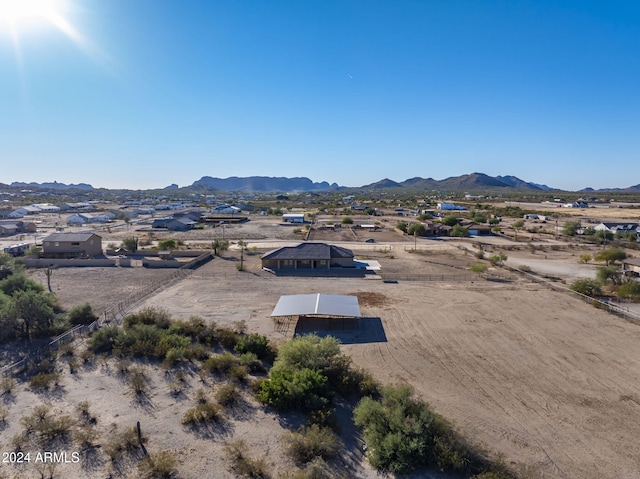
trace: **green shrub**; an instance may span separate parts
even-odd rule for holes
[[[636,299],[640,298],[640,283],[633,281],[626,283],[622,284],[617,290],[617,295],[623,298]]]
[[[120,341],[121,331],[117,326],[107,326],[102,328],[101,328],[94,332],[89,340],[89,347],[95,354],[106,353],[111,353],[114,346]]]
[[[205,369],[212,373],[217,373],[225,375],[229,374],[232,369],[233,368],[240,365],[239,359],[229,352],[224,353],[215,355],[206,360],[203,366]]]
[[[431,411],[427,403],[417,400],[413,396],[413,390],[408,386],[382,387],[380,402],[368,397],[363,398],[354,411],[354,422],[364,429],[364,437],[368,447],[367,454],[372,465],[378,469],[398,474],[404,474],[420,468],[437,466],[442,470],[465,471],[478,461],[445,420]]]
[[[336,456],[342,447],[341,441],[331,429],[314,424],[309,427],[304,427],[295,433],[291,431],[284,433],[281,439],[287,454],[296,464],[301,465],[305,464],[316,458],[330,459]]]
[[[597,280],[588,278],[579,278],[572,283],[570,289],[581,294],[592,297],[596,296],[600,296],[602,294],[601,285]]]
[[[241,354],[250,352],[255,354],[260,359],[264,359],[272,356],[273,352],[268,339],[264,336],[257,333],[247,335],[243,335],[239,337],[235,346],[234,349],[237,353]]]
[[[259,400],[278,409],[285,410],[293,410],[310,411],[328,408],[332,396],[332,392],[327,383],[327,378],[320,372],[306,368],[295,372],[283,370],[272,370],[270,378],[262,382],[260,392],[258,396]]]
[[[54,383],[54,385],[58,385],[60,378],[60,374],[56,372],[48,373],[38,373],[30,378],[30,384],[31,388],[36,389],[43,389],[47,390],[51,387],[51,383]]]
[[[471,271],[479,274],[484,273],[488,270],[488,266],[485,264],[481,263],[477,263],[470,266],[469,269]]]
[[[235,329],[226,327],[218,327],[215,332],[215,337],[218,342],[226,349],[233,351],[239,339],[239,334]]]
[[[153,307],[146,307],[137,312],[124,317],[124,325],[125,329],[129,328],[137,324],[152,325],[162,329],[168,329],[172,324],[171,315],[166,309]]]
[[[87,324],[94,322],[97,318],[90,304],[89,303],[86,303],[72,307],[67,313],[67,316],[70,324],[74,325]]]

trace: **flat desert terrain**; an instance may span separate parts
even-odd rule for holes
[[[401,281],[389,284],[374,276],[358,279],[276,277],[259,270],[259,255],[246,256],[247,272],[237,272],[238,252],[233,250],[194,271],[190,276],[159,291],[138,306],[164,307],[176,317],[198,316],[226,325],[245,320],[249,331],[261,332],[279,343],[294,334],[293,324],[287,332],[277,331],[269,315],[281,295],[309,293],[357,294],[363,315],[358,330],[331,330],[357,365],[369,370],[384,383],[409,383],[466,436],[533,477],[585,479],[640,478],[640,455],[637,451],[637,439],[640,435],[640,327],[596,308],[567,293],[552,291],[544,286],[521,280],[492,281],[478,277],[471,281]],[[118,415],[130,422],[137,416],[150,424],[155,449],[190,447],[194,458],[205,453],[204,444],[184,434],[175,416],[168,422],[161,418],[177,400],[166,399],[166,387],[159,372],[154,373],[153,407],[132,409],[130,399],[124,403],[109,380],[98,369],[79,374],[77,386],[69,379],[68,392],[77,400],[85,396],[107,407],[106,421],[118,422]],[[432,250],[419,255],[409,253],[403,245],[394,245],[388,250],[360,250],[361,256],[379,261],[384,271],[455,274],[475,259],[453,243],[433,242]],[[73,303],[81,292],[88,298],[101,295],[83,276],[96,274],[89,269],[61,269],[55,271],[54,284],[63,304]],[[247,424],[233,421],[233,430],[263,453],[279,454],[266,439],[249,439],[260,421]],[[357,457],[347,465],[355,478],[376,476]],[[135,274],[102,269],[102,284],[108,284],[110,274]],[[27,390],[11,408],[26,398],[23,405],[36,404]],[[185,477],[205,477],[204,469],[199,467]],[[205,463],[221,471],[224,465],[210,458]],[[257,417],[269,424],[275,419],[261,411]],[[282,429],[268,426],[265,435],[277,435]],[[97,389],[82,381],[87,377],[99,382]],[[572,254],[564,254],[566,263],[577,264]],[[527,261],[527,252],[521,251],[516,261]],[[260,409],[247,398],[247,409]],[[188,471],[186,459],[181,460],[181,471]],[[549,262],[560,252],[548,252]],[[548,259],[538,253],[528,259]],[[286,469],[286,462],[273,467]]]

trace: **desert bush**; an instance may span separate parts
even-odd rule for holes
[[[272,370],[270,378],[262,382],[258,399],[266,404],[282,410],[298,410],[307,411],[320,410],[329,407],[333,393],[327,383],[327,377],[320,372],[306,368],[292,372],[287,370]]]
[[[188,409],[184,414],[181,420],[182,424],[187,425],[193,425],[195,426],[202,425],[213,422],[220,422],[222,419],[221,406],[217,404],[205,401],[192,408]]]
[[[268,339],[264,336],[257,333],[246,335],[240,336],[234,348],[235,351],[240,354],[247,353],[253,353],[260,359],[265,359],[273,357],[273,352]]]
[[[16,386],[16,381],[13,377],[7,376],[8,377],[3,377],[0,381],[0,393],[3,394],[7,394],[7,395],[12,393]]]
[[[90,402],[86,400],[78,403],[76,407],[76,409],[80,415],[82,419],[87,419],[91,417],[90,410]]]
[[[234,366],[228,371],[227,376],[230,378],[235,379],[239,381],[243,381],[247,377],[248,373],[248,368],[243,365],[239,364]]]
[[[207,329],[207,325],[204,319],[198,316],[192,316],[187,321],[179,320],[174,320],[169,328],[169,333],[176,334],[183,336],[187,336],[195,340],[196,340],[201,333]]]
[[[146,307],[135,313],[127,315],[124,319],[124,328],[127,329],[137,324],[141,324],[155,326],[160,329],[168,329],[172,324],[171,314],[165,308],[150,307]]]
[[[519,265],[517,268],[518,270],[526,273],[530,273],[532,272],[532,268],[528,265]]]
[[[257,357],[254,353],[248,352],[240,355],[239,360],[241,365],[247,367],[248,371],[254,373],[264,373],[267,371],[263,364]]]
[[[73,438],[76,443],[83,449],[87,449],[94,446],[99,434],[95,427],[91,424],[86,424],[82,426],[75,429],[73,433]]]
[[[492,265],[502,265],[508,258],[503,252],[496,254],[490,256],[489,259]]]
[[[417,400],[413,396],[413,390],[408,386],[382,387],[380,402],[368,397],[363,398],[353,412],[355,424],[363,428],[365,441],[368,447],[367,455],[372,465],[378,469],[394,473],[406,473],[424,467],[437,465],[440,469],[463,472],[478,461],[445,420],[431,411],[427,403]]]
[[[121,330],[116,326],[106,326],[95,331],[89,340],[89,347],[95,354],[104,353],[111,353],[115,344],[117,344],[121,335]]]
[[[477,273],[479,274],[484,273],[488,270],[488,266],[485,264],[481,263],[477,263],[470,266],[469,269],[472,272]]]
[[[147,393],[148,387],[148,382],[143,369],[139,368],[133,368],[129,377],[128,381],[128,385],[132,392],[137,395],[142,395]]]
[[[124,430],[122,433],[118,434],[116,429],[110,433],[111,440],[104,445],[105,454],[109,457],[111,461],[115,462],[122,458],[127,453],[131,454],[139,451],[144,444],[148,442],[148,438],[143,435],[139,437],[137,427],[133,426]]]
[[[141,478],[146,479],[171,479],[177,477],[177,466],[178,462],[174,454],[169,451],[163,450],[145,457],[139,464],[138,468]]]
[[[239,400],[241,396],[241,390],[234,384],[228,383],[223,385],[216,391],[215,396],[216,401],[222,406],[231,406]]]
[[[291,431],[285,432],[281,438],[281,441],[287,454],[296,464],[301,465],[305,464],[316,458],[328,459],[336,456],[342,447],[341,441],[331,429],[314,424],[310,426],[302,428],[296,432]]]
[[[266,462],[263,458],[259,459],[255,459],[249,456],[247,447],[243,440],[226,444],[224,449],[231,466],[232,471],[238,476],[259,479],[265,479],[270,477],[267,471],[267,467]]]
[[[626,283],[622,284],[617,290],[617,295],[623,298],[636,299],[640,298],[640,283],[633,281]]]
[[[600,266],[596,268],[596,280],[603,286],[609,283],[615,285],[620,285],[623,280],[623,275],[621,270],[616,266],[606,266],[604,267]]]
[[[226,375],[230,373],[233,368],[240,365],[239,359],[232,354],[227,352],[215,355],[206,360],[203,366],[205,369],[212,373],[217,373]]]
[[[596,296],[600,296],[602,294],[601,285],[597,280],[588,278],[580,278],[571,283],[570,289],[581,294],[592,297]]]
[[[9,413],[9,411],[6,407],[2,406],[0,406],[0,423],[5,423]]]
[[[590,262],[593,258],[591,254],[581,254],[579,257],[579,262],[583,264],[586,264]]]
[[[207,402],[208,400],[207,392],[202,388],[199,388],[195,393],[194,399],[195,399],[197,403],[202,404]]]
[[[72,307],[67,313],[67,317],[70,324],[75,325],[85,324],[89,324],[95,321],[97,317],[94,312],[91,305],[87,303],[86,303]]]
[[[339,475],[332,471],[328,464],[321,458],[316,458],[310,462],[301,470],[299,470],[285,477],[288,479],[334,479],[348,477],[344,475]]]
[[[215,337],[218,342],[226,349],[233,351],[240,337],[238,333],[235,329],[226,327],[218,327],[215,332]]]
[[[29,382],[32,389],[39,390],[48,390],[52,386],[52,382],[55,386],[59,385],[60,373],[56,372],[50,373],[38,373],[31,377]]]

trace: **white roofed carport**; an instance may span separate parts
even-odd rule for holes
[[[291,316],[309,316],[314,315],[321,316],[361,318],[357,296],[321,294],[304,294],[302,295],[287,295],[281,296],[271,315],[272,317]]]

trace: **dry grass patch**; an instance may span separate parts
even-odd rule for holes
[[[230,468],[237,476],[242,477],[260,479],[267,479],[271,477],[267,470],[267,465],[264,458],[257,459],[253,458],[249,455],[248,448],[244,441],[236,441],[225,445],[225,452],[230,463]]]

